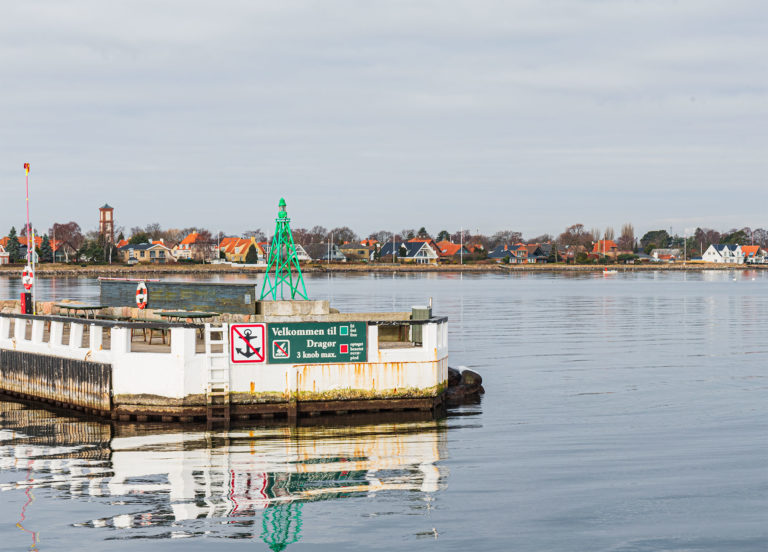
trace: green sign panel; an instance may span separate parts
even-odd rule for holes
[[[308,322],[306,323],[271,323],[267,324],[269,363],[285,363],[297,364],[367,362],[367,324],[363,322]]]

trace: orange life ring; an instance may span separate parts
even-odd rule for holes
[[[145,282],[141,281],[137,286],[136,295],[136,302],[139,309],[143,309],[146,308],[148,301],[148,291]]]

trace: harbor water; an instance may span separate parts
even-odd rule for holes
[[[479,402],[452,407],[447,416],[435,419],[416,413],[365,417],[348,424],[329,418],[296,427],[261,422],[220,431],[146,424],[112,424],[0,399],[0,540],[2,550],[224,550],[336,550],[763,551],[768,544],[768,271],[659,272],[611,274],[530,273],[496,274],[308,275],[307,287],[312,299],[327,299],[344,312],[406,310],[433,300],[435,314],[449,316],[449,365],[466,366],[482,374],[486,393]],[[90,278],[37,278],[38,300],[98,300],[98,282]],[[1,277],[0,298],[19,297],[21,279]],[[215,281],[249,281],[235,276],[218,276]]]

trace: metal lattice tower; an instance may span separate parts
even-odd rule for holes
[[[278,287],[280,292],[280,299],[284,299],[284,287],[288,286],[290,290],[290,298],[295,299],[297,295],[301,298],[308,299],[305,285],[299,264],[295,245],[290,227],[290,220],[287,215],[285,200],[281,197],[278,208],[278,216],[276,220],[276,227],[269,253],[267,268],[261,294],[261,300],[270,295],[273,300],[278,300]],[[294,278],[294,266],[298,276]]]

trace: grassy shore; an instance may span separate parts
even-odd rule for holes
[[[558,272],[599,272],[607,268],[622,271],[684,271],[761,269],[768,268],[757,265],[735,265],[704,263],[655,263],[628,265],[621,264],[610,265],[519,264],[513,265],[486,263],[432,265],[379,263],[365,264],[339,263],[312,263],[302,266],[304,273],[324,273],[328,272],[351,273],[391,273],[395,272],[464,273]],[[119,264],[103,265],[45,264],[37,266],[37,274],[41,276],[98,277],[140,277],[166,275],[258,274],[265,272],[265,267],[241,267],[222,264],[196,264],[142,265],[128,266]],[[20,274],[23,269],[22,264],[0,266],[0,274]]]

